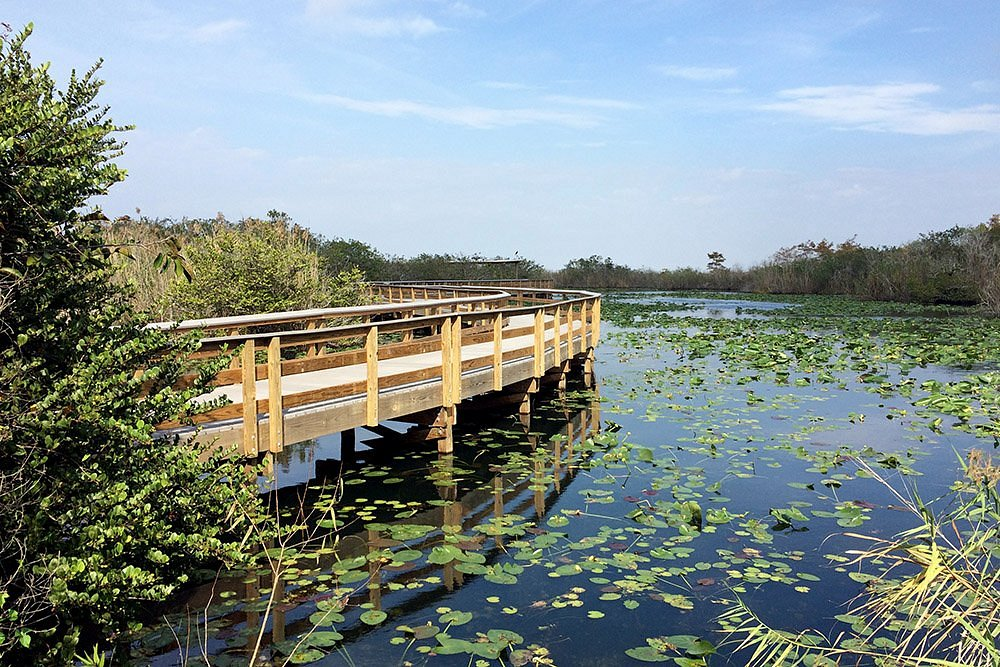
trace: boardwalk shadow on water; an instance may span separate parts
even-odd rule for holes
[[[463,408],[454,453],[444,455],[403,429],[394,434],[384,427],[368,439],[360,429],[356,448],[342,447],[339,433],[291,446],[274,458],[272,480],[260,480],[266,497],[292,531],[279,543],[268,543],[263,567],[255,571],[226,573],[179,596],[172,604],[155,612],[160,621],[136,640],[130,649],[133,661],[160,665],[191,664],[307,663],[327,657],[334,664],[403,664],[405,649],[398,640],[381,636],[409,618],[426,616],[434,622],[410,629],[409,639],[432,637],[447,626],[467,622],[466,613],[446,607],[457,592],[480,581],[503,589],[515,581],[521,567],[509,562],[508,544],[525,536],[544,536],[543,523],[560,496],[573,484],[581,464],[594,450],[593,437],[601,432],[598,391],[570,385],[569,392],[542,392],[531,416],[519,415],[516,404],[506,407],[471,402]],[[514,646],[501,638],[483,651],[500,653]]]

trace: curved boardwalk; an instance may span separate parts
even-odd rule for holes
[[[508,401],[520,400],[522,413],[530,410],[530,399],[545,379],[563,383],[572,367],[581,367],[587,379],[592,371],[593,350],[599,338],[600,296],[592,292],[505,287],[382,284],[373,286],[375,305],[356,308],[323,309],[182,322],[176,329],[222,333],[203,339],[198,356],[207,357],[240,350],[231,368],[217,375],[212,392],[197,399],[227,403],[198,416],[200,439],[236,449],[244,456],[280,451],[285,444],[364,426],[375,429],[386,420],[406,421],[424,426],[427,439],[437,440],[439,451],[452,451],[452,428],[458,416],[457,406],[465,399],[494,392]],[[160,427],[167,432],[190,432],[193,428],[168,423]]]

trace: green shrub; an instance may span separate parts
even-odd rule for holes
[[[102,241],[98,212],[83,217],[79,212],[91,196],[103,193],[125,175],[112,161],[124,146],[113,136],[120,130],[94,101],[102,82],[95,78],[97,65],[81,77],[73,75],[64,91],[58,91],[46,65],[34,66],[24,47],[30,28],[0,43],[0,245],[0,503],[0,655],[9,663],[67,662],[75,651],[81,625],[95,626],[110,640],[124,633],[146,601],[164,599],[196,565],[243,561],[248,537],[264,524],[255,487],[237,463],[206,455],[189,443],[154,438],[155,425],[183,414],[190,398],[200,392],[215,369],[203,367],[200,382],[186,391],[172,390],[197,342],[146,329],[130,311],[125,293],[110,282],[109,250]]]

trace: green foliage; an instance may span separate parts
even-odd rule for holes
[[[217,368],[201,368],[200,381],[183,392],[171,388],[182,373],[192,370],[184,360],[198,343],[148,329],[129,311],[124,292],[110,283],[109,248],[102,243],[99,214],[80,215],[85,202],[125,176],[112,162],[123,146],[113,135],[120,130],[94,102],[102,82],[95,78],[96,66],[81,77],[72,76],[65,91],[58,91],[46,65],[33,66],[24,45],[31,28],[3,42],[0,64],[0,228],[0,309],[0,493],[4,506],[0,519],[0,651],[6,660],[66,662],[73,656],[81,623],[96,626],[110,638],[125,630],[144,601],[164,599],[196,565],[243,561],[246,536],[262,523],[256,490],[237,464],[201,452],[189,443],[153,437],[155,425],[183,414]]]
[[[332,275],[353,271],[360,271],[367,280],[382,280],[387,279],[387,265],[390,260],[372,246],[361,241],[350,239],[336,238],[322,242],[319,251],[320,256],[324,259],[327,271]]]
[[[104,225],[103,235],[112,252],[117,271],[116,282],[130,288],[134,307],[158,319],[185,319],[326,307],[359,305],[368,299],[361,269],[349,263],[330,264],[329,253],[319,251],[327,245],[306,229],[292,223],[286,214],[271,210],[266,219],[249,218],[238,222],[229,222],[221,214],[212,220],[169,220],[123,217]]]
[[[363,301],[362,277],[357,269],[350,269],[330,278],[322,269],[314,238],[307,230],[291,223],[280,213],[267,220],[247,219],[235,224],[220,219],[204,225],[184,243],[184,253],[192,276],[190,281],[183,277],[173,279],[165,294],[166,314],[172,319],[182,319],[286,311],[320,307],[357,305]]]
[[[642,273],[623,265],[617,265],[611,258],[593,255],[587,258],[580,258],[570,261],[557,275],[557,285],[587,289],[594,288],[627,288],[635,285],[637,279],[642,281]]]
[[[477,256],[422,253],[413,257],[407,258],[394,257],[388,260],[382,277],[387,280],[455,280],[472,282],[482,280],[543,279],[548,275],[544,268],[530,259],[517,258],[517,263],[497,262]]]

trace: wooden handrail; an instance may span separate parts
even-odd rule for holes
[[[399,303],[385,303],[362,306],[312,309],[259,314],[149,323],[145,327],[153,329],[184,331],[207,330],[230,330],[251,327],[263,327],[298,322],[307,323],[311,321],[353,318],[402,312],[411,312],[428,308],[447,308],[470,304],[483,305],[498,303],[510,298],[509,294],[500,290],[496,290],[489,294],[443,299],[424,299]]]

